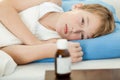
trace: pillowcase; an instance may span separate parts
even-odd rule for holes
[[[81,40],[73,40],[73,42],[79,42],[81,46],[84,53],[83,58],[83,60],[91,60],[102,59],[115,58],[119,58],[120,56],[120,22],[117,16],[116,17],[116,13],[115,10],[113,6],[106,3],[100,0],[63,0],[63,2],[62,6],[65,12],[66,11],[67,11],[71,9],[71,6],[77,3],[92,4],[100,4],[106,7],[113,13],[116,25],[116,28],[114,32],[107,35],[106,35],[99,37],[91,39]],[[36,61],[38,62],[52,62],[55,60],[52,58],[48,59],[44,59]]]

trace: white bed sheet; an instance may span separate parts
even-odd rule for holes
[[[54,70],[54,63],[34,63],[26,65],[18,66],[16,70],[13,74],[0,78],[0,80],[45,80],[45,71],[48,70]],[[72,70],[79,69],[120,69],[120,58],[116,58],[118,59],[111,59],[95,60],[83,61],[78,63],[74,63],[72,66]]]

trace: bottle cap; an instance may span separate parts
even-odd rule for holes
[[[68,41],[65,39],[58,39],[57,42],[57,48],[60,49],[68,49]]]

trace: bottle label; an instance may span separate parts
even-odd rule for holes
[[[69,57],[65,58],[57,58],[57,73],[61,74],[70,73],[71,71],[71,58]]]

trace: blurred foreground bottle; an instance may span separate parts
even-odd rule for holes
[[[71,73],[71,59],[70,54],[68,50],[68,41],[65,39],[59,39],[57,42],[57,49],[58,49],[55,55],[55,72],[56,78],[61,79],[69,78]]]

